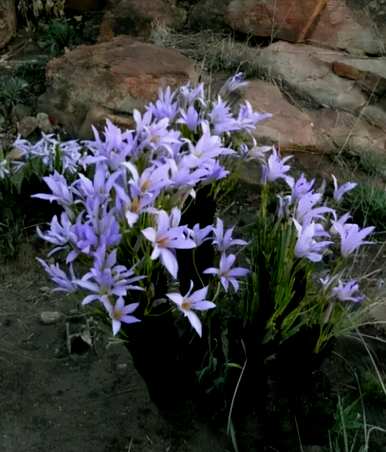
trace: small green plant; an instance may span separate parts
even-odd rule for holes
[[[379,450],[383,450],[382,446],[378,449],[376,443],[372,441],[372,435],[376,432],[382,434],[386,434],[386,430],[380,426],[369,424],[367,416],[366,409],[361,391],[359,398],[353,400],[348,396],[344,396],[338,395],[337,406],[335,416],[335,423],[333,427],[329,432],[329,448],[330,452],[372,452]]]
[[[47,24],[42,24],[40,27],[40,33],[39,45],[54,55],[60,54],[66,48],[68,48],[76,44],[77,38],[76,28],[70,19],[60,18],[50,20]]]
[[[371,224],[375,226],[378,231],[386,231],[386,186],[382,187],[374,184],[370,181],[364,181],[361,185],[356,188],[353,192],[349,193],[345,201],[345,207],[349,209],[355,221],[361,222],[364,224]]]
[[[0,78],[0,102],[7,111],[11,107],[17,103],[22,101],[26,93],[29,86],[27,82],[22,78],[16,76],[8,75],[2,75]]]

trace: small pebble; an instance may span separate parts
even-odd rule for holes
[[[36,115],[38,126],[42,132],[47,133],[52,133],[53,131],[53,127],[50,121],[49,117],[46,113],[42,113],[42,112]]]
[[[44,325],[48,325],[57,323],[62,317],[62,313],[61,313],[57,311],[45,311],[40,314],[40,320]]]

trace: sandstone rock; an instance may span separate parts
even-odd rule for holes
[[[80,46],[61,57],[50,61],[47,67],[47,74],[48,89],[39,99],[38,110],[46,113],[60,124],[64,125],[71,134],[77,135],[88,113],[92,108],[101,107],[109,110],[112,114],[123,115],[131,114],[134,108],[141,109],[148,102],[154,100],[157,96],[159,88],[169,86],[173,88],[190,80],[194,82],[198,79],[193,62],[174,49],[167,49],[144,43],[135,41],[125,36],[115,37],[112,41],[88,46]]]
[[[289,103],[285,98],[278,87],[268,82],[260,80],[252,80],[249,84],[244,93],[244,97],[250,102],[256,111],[262,111],[272,113],[272,118],[257,125],[254,134],[258,141],[264,144],[278,144],[283,151],[293,151],[299,149],[314,149],[317,143],[312,120],[307,113],[302,111]]]
[[[383,54],[384,49],[384,42],[382,38],[386,36],[386,24],[380,25],[376,30],[373,22],[366,11],[361,5],[359,0],[306,0],[233,0],[228,6],[225,16],[226,22],[234,29],[246,33],[274,39],[281,39],[293,42],[306,42],[336,49],[343,49],[353,53]]]
[[[332,62],[340,58],[342,53],[327,50],[312,46],[302,45],[296,45],[284,42],[277,42],[261,50],[255,59],[263,76],[267,78],[277,80],[289,93],[294,94],[309,103],[311,107],[321,106],[349,112],[355,114],[359,114],[361,110],[368,102],[368,95],[362,91],[355,81],[340,77],[333,72],[331,68]]]
[[[324,152],[340,152],[349,151],[360,154],[364,152],[371,152],[380,154],[384,154],[386,150],[386,136],[385,131],[368,123],[364,118],[359,118],[347,112],[339,112],[328,109],[320,109],[316,110],[308,110],[308,114],[315,125],[315,133],[317,141],[317,148]]]
[[[172,28],[177,28],[182,27],[186,19],[186,14],[184,10],[176,6],[175,0],[110,0],[106,8],[100,31],[99,41],[106,41],[112,39],[112,37],[121,34],[127,34],[145,37],[149,35],[153,27],[158,26]]]
[[[37,124],[39,129],[43,132],[47,134],[53,132],[53,125],[52,125],[48,115],[45,113],[39,112],[36,116]]]
[[[349,151],[357,153],[367,152],[382,153],[386,152],[386,130],[371,125],[363,118],[358,118],[348,112],[338,112],[327,108],[315,109],[303,109],[289,102],[275,85],[261,80],[253,80],[245,90],[244,97],[251,103],[255,110],[268,112],[272,113],[273,117],[257,125],[254,135],[259,143],[279,145],[282,152],[299,152],[334,153],[344,151]]]
[[[4,47],[11,39],[15,35],[16,31],[16,9],[15,0],[0,0],[0,49]]]
[[[38,127],[38,122],[36,118],[32,116],[27,116],[23,118],[17,123],[17,128],[18,132],[22,137],[26,138],[32,134]]]
[[[91,107],[86,116],[79,131],[79,137],[85,139],[91,139],[93,136],[92,126],[94,126],[100,130],[104,128],[107,119],[112,122],[123,130],[131,129],[136,125],[131,115],[123,114],[116,114],[108,108],[97,106]]]
[[[347,78],[352,80],[356,80],[359,86],[364,90],[370,93],[374,93],[378,95],[382,95],[386,93],[386,58],[380,58],[375,60],[371,59],[348,59],[348,58],[341,61],[334,61],[332,64],[332,68],[334,72],[341,77]]]

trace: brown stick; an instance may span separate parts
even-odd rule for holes
[[[305,26],[299,35],[297,41],[298,43],[304,41],[309,31],[314,23],[328,3],[328,0],[319,0],[315,7],[315,8],[312,14],[308,20]]]

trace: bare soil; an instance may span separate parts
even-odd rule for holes
[[[132,365],[130,355],[122,344],[114,344],[106,348],[108,336],[99,337],[97,349],[86,349],[80,354],[67,352],[65,323],[75,303],[50,291],[50,285],[34,257],[35,253],[29,245],[24,245],[17,260],[3,264],[0,269],[0,450],[4,452],[39,452],[43,451],[64,452],[174,452],[225,451],[225,447],[207,426],[190,419],[183,427],[162,417],[150,400],[143,382]],[[42,324],[40,317],[42,311],[58,311],[64,314],[59,322],[49,325]]]

